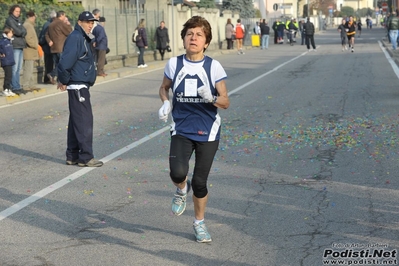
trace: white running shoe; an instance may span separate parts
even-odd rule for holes
[[[17,95],[11,91],[12,90],[6,89],[3,91],[3,95],[9,97]]]
[[[147,66],[149,65],[145,64],[141,66],[144,68],[149,67]]]
[[[143,68],[143,65],[138,65],[138,68]]]

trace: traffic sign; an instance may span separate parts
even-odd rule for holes
[[[278,4],[274,4],[273,6],[273,10],[276,11],[278,10]]]
[[[387,12],[388,8],[388,6],[387,2],[383,2],[382,5],[382,10],[385,12]]]

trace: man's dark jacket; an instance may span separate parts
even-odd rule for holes
[[[74,31],[67,37],[59,64],[57,68],[58,74],[58,80],[62,85],[84,84],[89,86],[93,85],[96,79],[96,70],[93,52],[92,38],[85,33],[80,25],[76,24]]]

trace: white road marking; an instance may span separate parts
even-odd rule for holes
[[[391,64],[392,68],[394,72],[398,78],[399,80],[399,69],[397,65],[393,59],[392,58],[387,51],[387,49],[382,45],[381,41],[378,41],[379,44],[381,49],[385,55],[385,56],[390,64]]]

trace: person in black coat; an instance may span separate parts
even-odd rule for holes
[[[165,22],[161,20],[160,25],[156,30],[154,38],[154,42],[156,42],[156,48],[159,52],[161,56],[161,60],[164,60],[164,54],[166,49],[169,44],[170,40],[169,39],[168,30],[165,26]]]
[[[56,18],[56,13],[54,10],[50,12],[50,17],[45,23],[42,27],[42,29],[39,35],[39,43],[43,50],[44,54],[44,68],[45,72],[43,76],[44,76],[44,78],[43,82],[46,83],[50,83],[50,80],[47,75],[54,69],[54,64],[53,57],[51,53],[50,47],[45,38],[45,35],[51,22]]]
[[[277,21],[274,21],[273,25],[272,23],[272,28],[274,32],[274,44],[277,44],[278,35],[277,32]]]
[[[315,30],[314,25],[311,21],[310,23],[310,19],[308,16],[307,21],[304,26],[304,32],[306,36],[306,42],[307,48],[310,52],[310,41],[312,45],[314,52],[316,49],[316,48],[314,40],[314,36]]]

